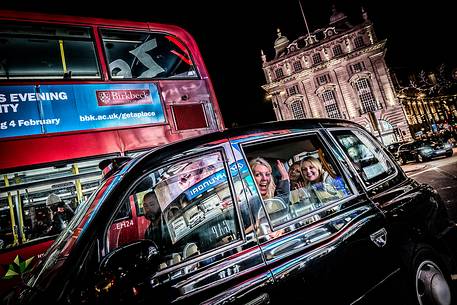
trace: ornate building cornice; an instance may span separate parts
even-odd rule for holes
[[[373,45],[360,49],[355,50],[340,57],[331,59],[322,63],[308,68],[304,68],[304,70],[295,73],[289,76],[285,76],[282,78],[261,86],[265,90],[269,92],[276,87],[284,86],[289,83],[298,80],[304,79],[324,69],[341,66],[347,63],[350,59],[355,58],[368,53],[379,51],[379,50],[384,51],[386,42],[386,40],[382,40]],[[282,60],[284,62],[288,60],[284,57]]]
[[[335,23],[322,30],[318,30],[311,33],[315,38],[319,35],[320,40],[309,43],[304,39],[310,35],[299,37],[280,51],[274,59],[268,62],[265,55],[261,52],[262,66],[266,79],[266,84],[261,86],[271,97],[271,103],[276,116],[279,120],[295,119],[307,117],[324,117],[349,119],[364,124],[374,117],[383,121],[380,125],[387,129],[381,131],[382,136],[388,143],[411,139],[407,120],[402,105],[398,102],[384,57],[386,49],[386,40],[377,40],[371,23],[364,12],[364,22],[356,26],[352,26],[347,23],[344,15],[334,11]],[[285,38],[280,35],[281,48]],[[278,50],[279,43],[275,42],[275,50]],[[373,134],[379,137],[381,133],[377,132]]]

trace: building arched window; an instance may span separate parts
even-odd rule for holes
[[[385,146],[386,145],[400,141],[401,139],[400,131],[388,121],[379,118],[378,123],[379,121],[379,126],[382,132],[382,142]]]
[[[294,119],[303,119],[306,117],[304,111],[302,103],[302,99],[300,99],[293,101],[290,105],[290,106]]]
[[[369,79],[363,78],[361,78],[355,82],[355,86],[361,103],[361,110],[362,114],[372,111],[376,111],[378,108],[368,80]]]
[[[385,120],[380,119],[379,122],[380,127],[382,131],[389,131],[393,129],[394,129],[394,128],[391,123]]]
[[[336,100],[335,94],[333,90],[327,90],[323,92],[322,96],[324,104],[324,107],[329,118],[342,118],[341,113],[338,107]]]

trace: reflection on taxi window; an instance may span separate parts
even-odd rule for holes
[[[335,131],[331,132],[336,136],[337,140],[347,155],[357,172],[367,185],[371,185],[381,180],[394,173],[394,166],[388,159],[384,152],[369,139],[366,135],[359,131],[351,131],[346,130],[342,131]]]
[[[211,176],[214,174],[224,169],[220,154],[210,154],[204,158],[195,159],[172,165],[160,176],[159,181],[156,187],[156,192],[163,209],[174,200],[182,193],[185,192],[188,198],[192,198],[204,188],[208,186],[217,183],[220,179],[219,175]],[[208,181],[202,181],[208,177],[212,178]]]
[[[130,226],[113,226],[109,233],[110,251],[126,242],[125,235],[131,239],[153,239],[157,246],[161,257],[161,268],[165,268],[240,238],[240,232],[229,184],[227,180],[227,171],[224,166],[222,155],[218,153],[210,153],[205,155],[175,163],[153,171],[144,180],[150,181],[149,185],[141,181],[138,186],[148,185],[147,189],[138,188],[129,196],[132,206],[135,201],[142,209],[145,217],[139,219],[139,227],[135,236],[132,232],[126,233]],[[154,234],[145,234],[147,230]]]

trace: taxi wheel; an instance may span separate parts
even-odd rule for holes
[[[412,268],[414,279],[415,303],[419,305],[451,305],[451,291],[449,283],[449,277],[444,273],[445,269],[440,264],[437,256],[431,248],[427,247],[422,247],[417,251],[412,263]]]

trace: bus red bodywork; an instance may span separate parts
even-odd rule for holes
[[[0,11],[0,22],[2,27],[15,24],[83,27],[89,29],[92,37],[100,74],[98,79],[83,79],[73,78],[49,79],[40,77],[16,78],[0,75],[0,89],[21,86],[75,85],[116,85],[120,83],[137,85],[146,83],[153,84],[157,89],[163,111],[164,121],[153,124],[138,124],[134,126],[121,126],[18,136],[0,137],[0,171],[3,183],[0,188],[2,202],[0,208],[14,216],[1,218],[0,222],[6,219],[12,223],[2,223],[3,228],[10,226],[12,231],[0,236],[15,237],[14,244],[4,241],[3,250],[0,246],[0,282],[2,287],[10,286],[7,281],[17,268],[16,262],[23,263],[30,258],[34,261],[52,242],[55,237],[34,238],[28,237],[24,224],[34,209],[27,210],[28,206],[38,205],[38,200],[30,200],[35,188],[55,190],[66,183],[79,190],[76,186],[81,184],[79,175],[71,181],[50,179],[23,183],[18,177],[26,176],[27,171],[47,167],[59,169],[63,164],[74,163],[84,159],[115,154],[121,156],[132,152],[139,151],[191,137],[224,129],[224,124],[212,84],[197,44],[191,35],[183,29],[176,26],[153,23],[65,16],[37,13],[28,13],[13,11]],[[154,79],[114,79],[111,73],[102,36],[102,29],[130,32],[153,32],[162,34],[178,48],[171,52],[185,63],[193,65],[197,75],[195,79],[162,78]],[[143,215],[137,215],[138,205],[132,203],[131,207],[136,223],[116,223],[117,228],[112,228],[113,238],[122,238],[122,234],[142,234],[148,224]],[[6,117],[6,113],[0,113],[0,121]],[[18,275],[28,270],[19,270]],[[78,196],[79,201],[85,196]],[[30,221],[33,225],[33,216]]]

